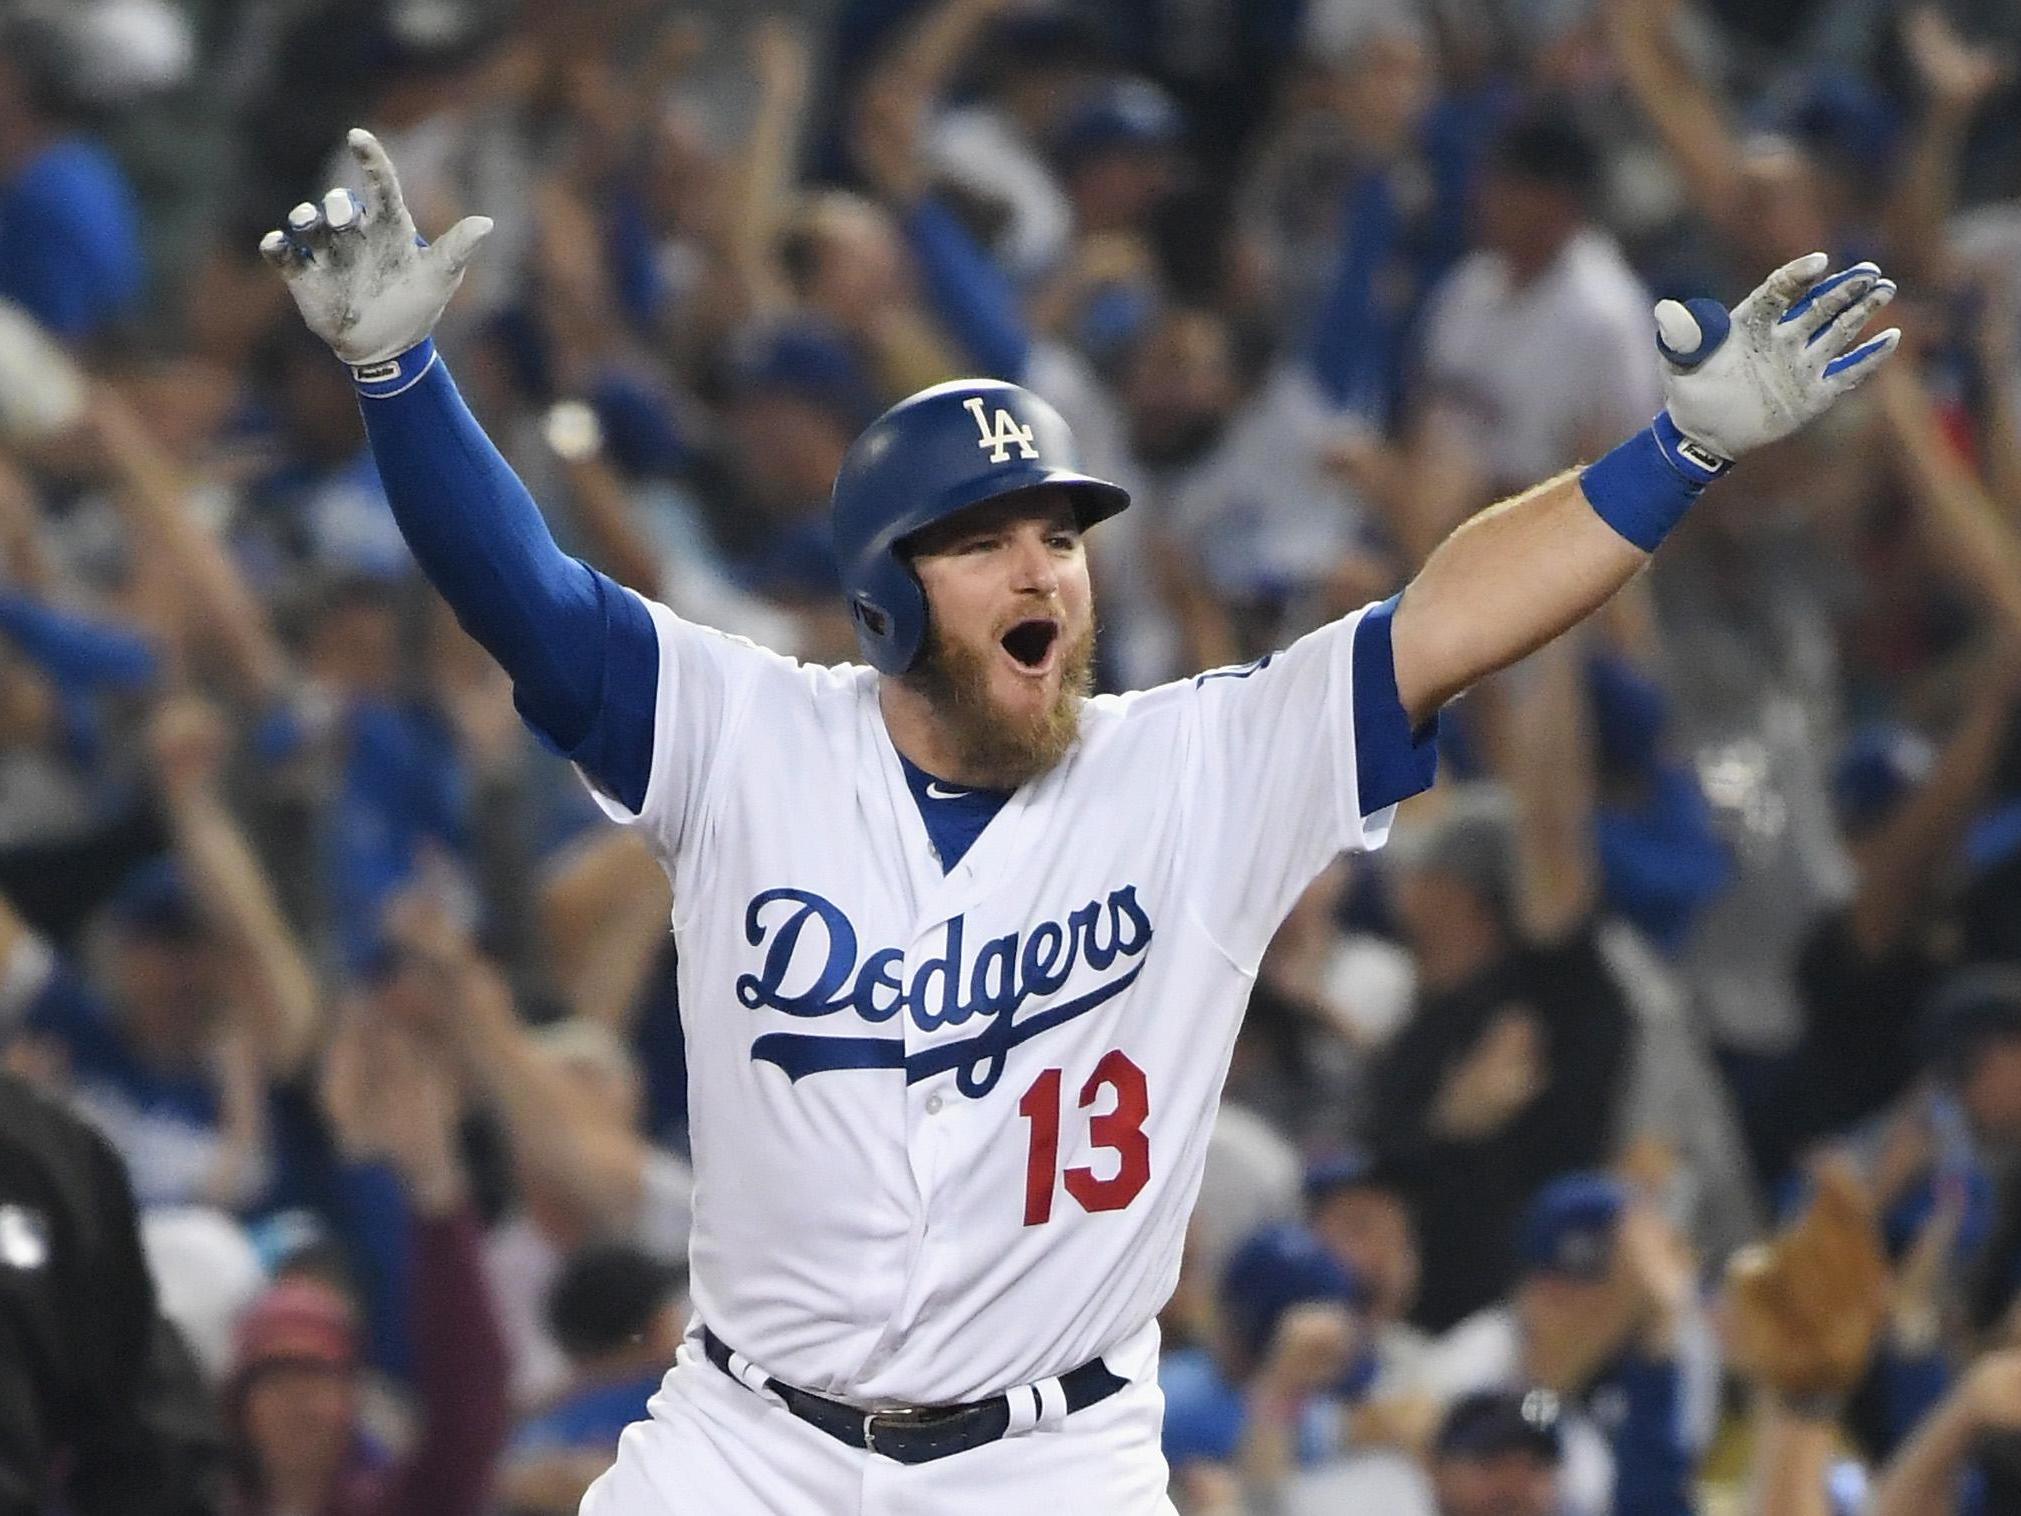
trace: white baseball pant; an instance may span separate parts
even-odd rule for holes
[[[752,1391],[706,1360],[691,1337],[641,1421],[624,1431],[615,1465],[588,1491],[580,1516],[1036,1516],[1176,1516],[1166,1494],[1168,1475],[1160,1444],[1164,1400],[1155,1380],[1155,1335],[1151,1351],[1104,1355],[1118,1373],[1130,1371],[1130,1385],[1064,1420],[929,1463],[908,1466],[846,1445],[789,1413],[775,1398]]]

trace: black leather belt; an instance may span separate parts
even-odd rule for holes
[[[779,1397],[792,1414],[843,1443],[908,1465],[933,1461],[1000,1440],[1009,1428],[1012,1409],[1007,1395],[959,1405],[870,1412],[767,1378],[764,1387]],[[1128,1384],[1097,1358],[1059,1377],[1068,1415],[1108,1398]],[[731,1366],[732,1350],[705,1327],[702,1340],[708,1360],[733,1379],[738,1379]],[[1015,1393],[1033,1395],[1036,1416],[1038,1390],[1026,1385]]]

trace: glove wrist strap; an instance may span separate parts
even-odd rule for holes
[[[398,395],[418,384],[438,359],[432,338],[424,338],[420,343],[390,358],[350,367],[357,392],[364,398],[385,399]]]
[[[1600,518],[1625,539],[1645,552],[1653,552],[1706,486],[1732,466],[1682,434],[1666,409],[1646,428],[1586,468],[1580,476],[1585,495]]]

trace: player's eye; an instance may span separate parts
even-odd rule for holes
[[[1079,544],[1079,533],[1068,531],[1060,531],[1050,535],[1048,539],[1049,546],[1057,551],[1070,551]]]

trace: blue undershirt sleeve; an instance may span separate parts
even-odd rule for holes
[[[382,392],[360,394],[366,429],[396,522],[424,573],[452,608],[461,624],[513,677],[517,707],[538,738],[577,763],[597,786],[637,811],[643,802],[651,762],[658,673],[658,637],[644,604],[611,579],[560,551],[529,492],[479,427],[429,342],[397,361],[409,371]]]
[[[936,315],[985,375],[1019,383],[1026,371],[1031,345],[1016,289],[1006,274],[977,242],[948,206],[929,196],[918,202],[904,218],[904,230],[924,280],[929,301]]]

